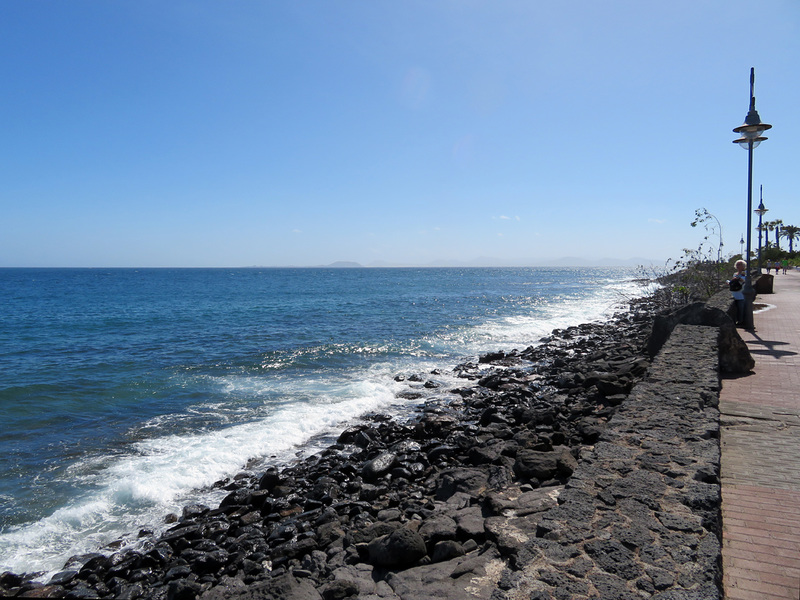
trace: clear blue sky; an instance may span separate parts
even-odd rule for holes
[[[667,259],[698,243],[703,232],[689,226],[696,208],[705,207],[721,220],[727,252],[738,251],[746,216],[747,153],[731,142],[748,109],[749,69],[755,66],[757,107],[763,120],[775,126],[755,153],[755,187],[763,183],[767,216],[800,226],[798,147],[800,140],[800,3],[796,0],[676,0],[668,2],[574,0],[570,2],[405,0],[258,0],[2,0],[0,18],[0,266],[187,266],[314,265],[340,261],[413,264],[494,257],[508,264],[542,262],[563,256]]]

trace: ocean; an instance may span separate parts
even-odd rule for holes
[[[162,530],[165,516],[194,501],[212,505],[226,494],[212,484],[245,471],[290,463],[296,457],[319,451],[361,415],[375,411],[407,415],[421,402],[400,395],[410,384],[395,377],[440,369],[441,390],[464,385],[446,370],[488,351],[525,349],[556,328],[605,319],[644,291],[631,268],[511,268],[243,269],[0,269],[0,571],[54,573],[72,555],[99,551],[114,541],[134,545],[140,529]]]

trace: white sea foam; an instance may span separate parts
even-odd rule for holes
[[[46,572],[42,579],[61,569],[69,556],[94,551],[141,528],[158,529],[165,513],[180,511],[180,506],[197,497],[197,492],[242,469],[249,459],[273,456],[278,462],[290,460],[297,447],[316,435],[328,431],[366,412],[395,401],[395,384],[382,369],[345,381],[300,381],[290,393],[306,399],[285,406],[264,418],[207,432],[188,435],[166,435],[137,442],[126,455],[90,458],[80,466],[91,489],[67,506],[34,523],[0,533],[0,570],[19,572]],[[258,384],[251,380],[230,378],[226,384],[235,390],[239,385],[249,389]],[[209,502],[221,499],[220,492],[210,491],[198,497]]]
[[[484,323],[465,332],[465,342],[473,346],[473,352],[484,352],[500,349],[523,348],[535,343],[556,329],[562,329],[584,323],[605,320],[624,308],[628,301],[646,295],[649,288],[643,286],[632,279],[624,280],[605,279],[598,282],[596,293],[587,296],[582,293],[566,293],[561,296],[551,296],[546,303],[538,303],[535,298],[531,298],[531,310],[527,313],[500,317],[488,320]]]

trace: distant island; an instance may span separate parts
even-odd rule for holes
[[[348,261],[337,261],[327,265],[322,265],[317,268],[364,268],[364,266],[356,262]]]

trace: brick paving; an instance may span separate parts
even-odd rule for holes
[[[756,363],[753,374],[724,380],[720,399],[722,464],[723,582],[726,600],[743,600],[800,599],[800,272],[792,271],[774,277],[774,294],[757,296],[756,305],[768,305],[755,314],[755,332],[739,330]]]

